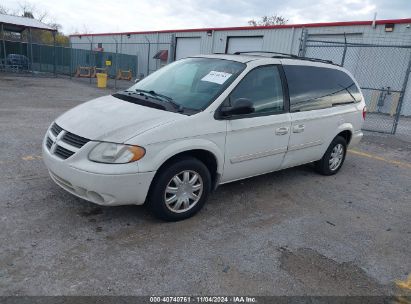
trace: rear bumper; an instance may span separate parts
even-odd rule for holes
[[[363,136],[363,132],[360,130],[361,131],[357,131],[352,134],[352,137],[350,141],[349,146],[352,147],[358,145],[361,140]]]
[[[140,205],[144,203],[152,180],[156,172],[133,173],[121,174],[105,174],[89,172],[72,167],[66,162],[59,159],[55,156],[51,155],[43,143],[43,158],[52,179],[55,183],[65,190],[81,198],[92,202],[101,205],[113,206],[118,205],[127,205],[131,204]]]

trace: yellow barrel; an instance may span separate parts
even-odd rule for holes
[[[97,87],[100,88],[106,88],[107,86],[107,74],[105,73],[96,73],[97,81]]]

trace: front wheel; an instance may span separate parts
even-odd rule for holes
[[[345,159],[347,148],[347,143],[345,139],[341,136],[337,136],[331,143],[321,160],[317,161],[315,165],[316,165],[316,169],[320,174],[327,175],[331,175],[335,174],[339,171],[342,166]]]
[[[211,179],[210,172],[204,164],[196,158],[187,157],[175,161],[159,171],[151,187],[147,204],[152,213],[159,218],[169,221],[176,221],[185,219],[192,216],[202,208],[207,198],[211,188]]]

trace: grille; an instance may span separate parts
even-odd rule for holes
[[[80,148],[90,141],[90,140],[80,136],[74,134],[69,132],[66,132],[62,138],[62,140],[66,143],[78,148]]]
[[[55,123],[54,122],[51,128],[51,131],[56,137],[63,129]]]
[[[50,149],[52,145],[52,141],[49,136],[48,138],[47,136],[46,145],[48,149]]]
[[[66,159],[73,155],[76,152],[71,151],[60,146],[57,146],[54,154],[63,159]]]
[[[75,154],[77,150],[84,146],[84,145],[90,141],[89,139],[76,135],[65,130],[55,123],[53,123],[50,129],[50,132],[47,137],[46,142],[46,146],[51,152],[57,156],[62,159],[66,159],[70,157]],[[54,150],[53,145],[53,136],[56,136],[57,144]],[[61,138],[57,137],[60,133]],[[62,146],[63,141],[66,145]]]

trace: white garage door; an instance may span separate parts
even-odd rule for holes
[[[232,54],[236,52],[255,51],[262,51],[263,37],[229,37],[228,40],[227,54]]]
[[[176,45],[176,60],[187,57],[200,54],[200,48],[201,38],[177,38]]]

